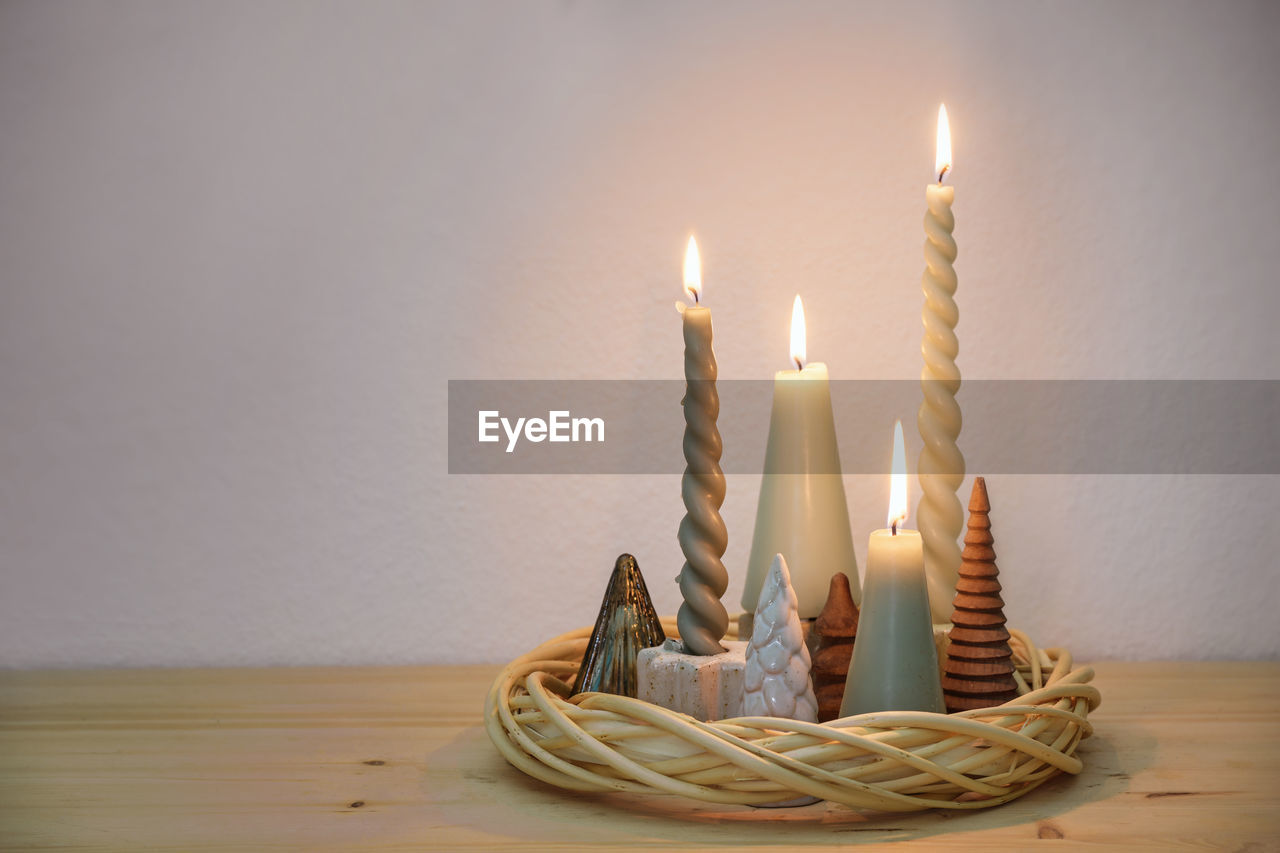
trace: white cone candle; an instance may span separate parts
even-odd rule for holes
[[[857,635],[840,712],[841,717],[880,711],[926,711],[945,713],[929,606],[920,533],[900,527],[907,517],[907,479],[901,422],[895,428],[889,519],[890,528],[871,533],[868,549],[865,590]]]
[[[803,308],[798,295],[793,305],[791,350],[796,369],[777,371],[763,475],[746,581],[741,603],[746,614],[754,613],[765,577],[777,553],[785,556],[802,619],[816,618],[825,603],[831,577],[839,571],[849,575],[854,601],[861,598],[835,429],[827,367],[821,363],[805,364],[805,337]]]

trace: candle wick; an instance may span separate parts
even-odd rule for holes
[[[691,290],[692,294],[695,300],[695,306],[700,305],[700,298],[698,290]]]
[[[897,521],[895,520],[891,522],[891,535],[896,536],[897,526]]]
[[[803,365],[801,359],[797,358],[795,360],[794,358],[798,370],[803,370]]]
[[[949,164],[944,165],[939,173],[938,180],[940,186],[943,182],[944,176],[946,175],[950,168]]]

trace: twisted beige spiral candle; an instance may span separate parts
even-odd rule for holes
[[[956,493],[964,478],[964,459],[956,444],[962,425],[961,410],[955,398],[962,381],[955,360],[959,349],[955,330],[959,313],[954,297],[958,283],[953,265],[958,250],[952,235],[955,223],[951,208],[955,189],[941,183],[951,166],[950,139],[945,107],[939,110],[937,170],[939,183],[927,186],[926,195],[928,209],[924,218],[926,267],[921,282],[925,297],[922,380],[923,402],[918,412],[918,427],[923,443],[917,470],[922,493],[917,513],[918,528],[922,537],[931,611],[934,622],[948,622],[962,555],[957,541],[964,522],[963,507]]]
[[[682,403],[685,421],[683,450],[687,465],[682,478],[682,498],[687,511],[679,526],[678,540],[686,561],[678,577],[683,603],[677,612],[677,624],[686,654],[715,656],[725,651],[719,643],[728,627],[728,614],[720,600],[728,586],[728,574],[721,560],[727,546],[727,529],[719,513],[726,492],[725,479],[719,464],[723,446],[717,426],[719,400],[715,382],[718,370],[712,346],[711,313],[705,306],[682,307],[685,356],[686,393]],[[697,301],[701,288],[696,244],[691,237],[685,263],[685,286]]]

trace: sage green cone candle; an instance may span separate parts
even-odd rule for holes
[[[883,711],[924,711],[945,713],[933,633],[921,535],[916,531],[902,528],[907,512],[905,451],[900,421],[895,428],[889,519],[890,528],[873,532],[869,540],[865,584],[858,630],[840,711],[840,717]]]
[[[816,618],[825,604],[831,577],[841,571],[850,578],[852,595],[856,603],[861,597],[836,436],[827,366],[822,363],[805,364],[805,340],[803,308],[798,295],[793,305],[791,351],[798,369],[777,371],[760,496],[741,605],[746,613],[754,613],[765,577],[776,554],[783,554],[788,565],[801,619]]]

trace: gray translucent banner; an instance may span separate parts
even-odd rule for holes
[[[1280,474],[1280,382],[1265,380],[966,380],[956,397],[964,416],[958,443],[968,472],[979,474]],[[682,453],[684,381],[673,380],[449,380],[449,473],[454,474],[680,474],[686,464]],[[888,473],[894,420],[902,419],[907,439],[909,468],[914,474],[921,445],[915,419],[923,397],[919,380],[842,380],[829,383],[841,471],[846,474]],[[763,473],[775,384],[766,380],[723,380],[717,383],[723,471],[733,474]],[[797,451],[795,438],[775,473],[835,473],[819,452]]]

